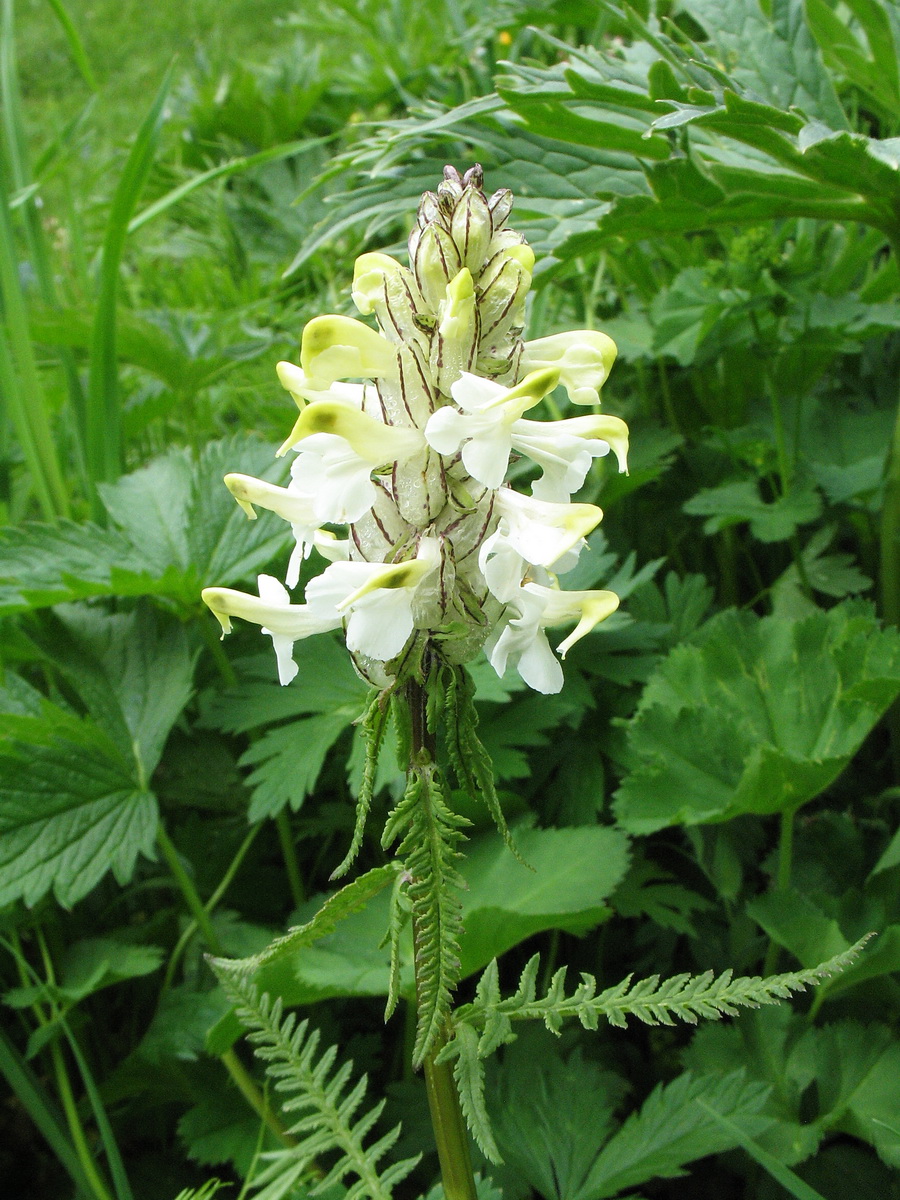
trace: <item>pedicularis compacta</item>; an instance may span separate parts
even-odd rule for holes
[[[330,564],[305,588],[305,604],[292,604],[286,587],[270,576],[259,576],[259,597],[223,588],[207,588],[202,597],[228,633],[233,615],[257,623],[272,637],[283,685],[297,674],[291,651],[295,640],[343,626],[356,668],[378,688],[395,687],[419,667],[424,653],[455,666],[473,659],[483,647],[498,675],[513,666],[530,687],[549,694],[563,687],[562,665],[547,641],[546,627],[576,623],[557,649],[561,655],[618,607],[618,598],[610,591],[567,591],[558,584],[603,514],[594,505],[570,502],[596,457],[612,452],[625,471],[628,429],[622,420],[595,412],[565,420],[535,421],[525,415],[561,383],[573,403],[594,408],[617,352],[610,338],[596,331],[576,331],[523,342],[524,313],[535,257],[522,236],[506,226],[514,197],[507,189],[486,198],[479,165],[462,175],[449,166],[436,193],[424,193],[409,242],[410,269],[383,253],[366,253],[356,261],[352,297],[362,316],[375,316],[379,329],[344,315],[317,316],[303,330],[299,365],[278,363],[279,378],[301,411],[279,453],[296,452],[287,488],[233,473],[224,481],[251,518],[261,506],[290,521],[296,544],[285,576],[288,589],[297,586],[301,562],[315,548]],[[539,470],[527,496],[504,483],[511,456],[526,456]],[[344,539],[323,527],[336,525],[348,528]]]

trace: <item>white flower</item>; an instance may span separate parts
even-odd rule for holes
[[[548,368],[530,374],[516,387],[509,390],[492,381],[465,372],[450,391],[462,412],[449,405],[434,413],[425,427],[425,438],[432,447],[445,456],[455,454],[462,448],[462,463],[471,476],[489,488],[499,488],[504,479],[511,450],[517,450],[543,467],[543,474],[532,487],[533,495],[541,500],[563,502],[582,485],[593,458],[606,455],[612,447],[622,471],[627,471],[628,430],[626,424],[617,417],[596,415],[546,422],[523,419],[523,413],[533,406],[556,385],[556,370]]]
[[[529,581],[521,587],[518,595],[509,602],[505,622],[496,628],[485,645],[491,664],[501,678],[509,665],[514,666],[524,681],[535,690],[545,694],[552,694],[561,690],[564,680],[562,667],[550,647],[544,631],[546,627],[577,619],[576,629],[557,647],[563,659],[571,646],[617,609],[620,598],[610,591],[564,591]]]
[[[348,648],[382,662],[388,661],[400,653],[414,630],[413,606],[418,589],[440,565],[441,555],[437,538],[421,538],[416,558],[395,564],[356,562],[335,562],[307,585],[307,602],[313,613],[337,612],[348,614],[346,632]]]
[[[425,443],[420,431],[389,426],[377,419],[340,402],[317,401],[306,406],[299,415],[291,433],[277,453],[281,456],[290,447],[299,447],[298,456],[292,467],[293,490],[311,501],[317,525],[328,522],[352,522],[358,520],[374,503],[376,492],[371,477],[373,468],[407,460],[424,450]]]
[[[352,318],[339,315],[324,315],[315,318],[304,327],[301,342],[301,367],[307,379],[315,386],[325,388],[336,381],[352,378],[365,378],[372,379],[395,376],[397,372],[397,350],[388,340],[369,326]]]
[[[489,590],[495,597],[505,603],[517,596],[528,567],[552,567],[556,573],[562,573],[575,565],[584,537],[602,520],[602,510],[589,504],[550,503],[522,495],[508,488],[501,488],[494,497],[494,506],[500,517],[497,529],[482,543],[478,561]]]
[[[599,404],[599,391],[608,376],[616,357],[616,346],[610,337],[598,331],[581,330],[562,333],[524,343],[521,366],[526,371],[550,367],[558,369],[560,382],[565,386],[571,402],[582,405]]]
[[[627,473],[628,430],[626,423],[617,417],[597,415],[571,418],[552,422],[540,422],[523,419],[516,422],[512,431],[512,446],[544,469],[532,486],[532,495],[542,500],[563,502],[583,484],[593,458],[606,456],[612,448],[616,456],[620,471]]]
[[[276,371],[283,388],[289,392],[299,409],[303,409],[307,403],[323,400],[331,400],[347,404],[359,410],[363,407],[366,390],[365,385],[360,384],[332,382],[329,386],[323,387],[316,381],[309,379],[301,368],[287,361],[281,361],[276,364]]]
[[[502,535],[529,564],[550,567],[581,542],[602,520],[602,510],[591,504],[553,503],[520,494],[509,488],[501,488],[495,496],[495,506],[500,515]]]
[[[259,597],[226,588],[205,588],[202,593],[202,598],[221,624],[223,637],[232,630],[230,617],[235,616],[263,626],[262,632],[271,636],[276,655],[280,684],[285,685],[296,676],[298,669],[292,658],[292,648],[296,640],[337,628],[341,625],[341,615],[333,608],[330,613],[321,605],[314,614],[308,605],[291,605],[287,589],[276,579],[267,575],[259,575],[258,580]]]
[[[286,488],[238,473],[232,473],[225,476],[224,483],[251,520],[257,518],[253,505],[270,510],[290,522],[296,544],[289,561],[286,577],[287,586],[292,589],[298,582],[301,563],[309,554],[317,539],[322,518],[317,513],[311,497],[300,492],[293,484]]]
[[[505,476],[512,445],[512,430],[517,420],[556,386],[558,375],[555,370],[532,372],[515,387],[508,389],[492,381],[464,372],[451,388],[452,397],[463,413],[449,405],[442,407],[429,418],[425,428],[425,437],[431,447],[444,455],[452,455],[460,451],[464,467],[473,478],[490,488],[499,488]]]

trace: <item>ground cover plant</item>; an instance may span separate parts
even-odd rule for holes
[[[896,224],[899,10],[890,0],[659,5],[474,6],[422,23],[411,5],[273,8],[235,51],[161,6],[140,95],[117,80],[87,9],[3,5],[2,435],[0,817],[3,991],[3,1173],[23,1194],[89,1197],[431,1195],[565,1198],[897,1195],[897,888],[898,521]],[[375,317],[410,370],[429,346],[425,412],[399,419]],[[284,593],[263,583],[279,666],[251,620],[256,576],[286,578],[312,611],[273,629]],[[45,33],[71,88],[35,84],[34,48]],[[576,627],[562,670],[542,631],[556,607]],[[388,408],[356,411],[346,377],[375,380]],[[297,488],[278,458],[295,396]],[[360,556],[327,565],[344,522],[354,526]],[[413,228],[416,305],[398,322],[411,287],[401,246]],[[328,486],[337,440],[355,500]],[[628,475],[598,443],[625,448],[612,412],[629,423]],[[166,42],[188,32],[193,60],[170,68]],[[373,495],[393,553],[364,531]],[[449,568],[449,543],[466,603],[447,609]],[[448,178],[415,221],[419,196],[476,160],[485,172]],[[200,593],[210,604],[235,629],[224,644]],[[322,484],[302,494],[318,449]],[[449,495],[460,527],[439,524]]]

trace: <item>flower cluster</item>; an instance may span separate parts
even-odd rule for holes
[[[616,356],[614,343],[600,332],[577,331],[523,343],[524,309],[535,258],[523,237],[506,226],[513,200],[509,190],[485,196],[480,166],[462,175],[449,166],[436,193],[424,194],[409,242],[410,269],[383,253],[366,253],[356,261],[352,297],[361,315],[375,317],[380,330],[347,316],[316,317],[303,330],[299,365],[279,363],[278,375],[300,412],[279,453],[295,452],[286,488],[235,473],[224,482],[251,518],[257,505],[290,521],[296,544],[286,575],[287,588],[296,587],[302,562],[315,548],[330,564],[306,586],[304,604],[292,604],[286,586],[270,576],[260,576],[258,597],[223,588],[207,588],[202,596],[228,633],[232,615],[258,623],[273,639],[282,684],[297,674],[291,655],[294,640],[342,626],[359,673],[380,688],[399,680],[425,644],[451,664],[471,660],[483,646],[499,675],[512,665],[531,688],[550,694],[563,686],[562,667],[544,632],[551,626],[576,623],[559,648],[560,655],[618,607],[611,591],[563,591],[556,578],[574,565],[585,537],[602,519],[599,507],[570,501],[596,457],[613,452],[624,471],[628,429],[620,419],[595,412],[565,420],[537,421],[525,416],[561,383],[575,404],[598,407],[600,390]],[[504,484],[511,456],[526,456],[540,471],[527,496]],[[324,527],[347,526],[344,539]]]

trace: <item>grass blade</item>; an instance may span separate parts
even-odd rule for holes
[[[788,1167],[746,1134],[737,1124],[719,1113],[701,1099],[697,1099],[697,1103],[721,1126],[729,1132],[745,1151],[797,1200],[826,1200],[819,1192],[806,1183]]]
[[[84,437],[88,473],[92,483],[115,480],[121,472],[121,418],[118,390],[118,367],[116,351],[116,323],[119,270],[130,220],[154,158],[172,76],[171,66],[138,132],[113,197],[101,254],[98,295],[94,319]],[[97,497],[91,496],[92,506],[100,506]]]
[[[49,0],[50,5],[58,19],[67,40],[71,57],[85,84],[94,92],[98,91],[98,84],[86,52],[83,42],[71,17],[61,0]]]
[[[184,197],[206,183],[218,178],[226,178],[233,174],[270,162],[278,161],[292,156],[331,139],[324,137],[288,143],[269,148],[252,155],[231,160],[194,176],[170,191],[143,210],[131,220],[127,232],[132,233],[166,211]]]
[[[33,1072],[1,1029],[0,1032],[0,1071],[14,1094],[43,1136],[61,1164],[69,1174],[80,1195],[91,1196],[91,1189],[79,1160],[67,1137],[61,1120],[45,1096]]]

